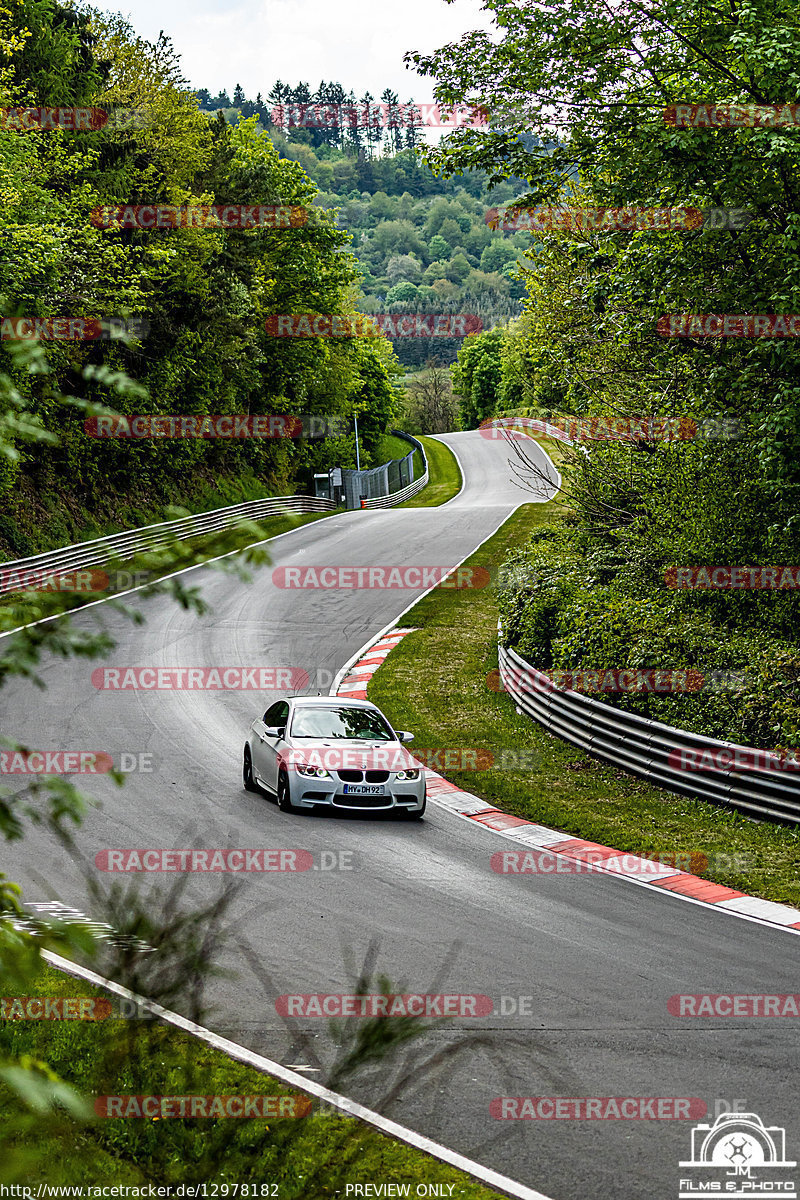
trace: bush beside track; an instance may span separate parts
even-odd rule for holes
[[[345,1183],[409,1183],[412,1196],[417,1184],[449,1184],[458,1200],[491,1200],[499,1194],[452,1168],[375,1131],[354,1118],[326,1109],[299,1120],[136,1119],[98,1118],[76,1123],[24,1110],[5,1083],[0,1080],[0,1115],[4,1131],[2,1142],[7,1167],[17,1159],[24,1184],[73,1185],[177,1185],[205,1177],[210,1181],[208,1195],[233,1196],[233,1183],[278,1185],[264,1194],[291,1200],[340,1195]],[[167,1095],[293,1095],[292,1089],[169,1026],[150,1021],[109,1019],[99,1022],[72,1020],[5,1020],[0,1023],[0,1057],[32,1055],[90,1098],[99,1094],[142,1094],[142,1077],[148,1093]],[[100,996],[105,993],[47,966],[27,996]],[[226,1126],[221,1135],[230,1138],[218,1160],[205,1164],[210,1135],[220,1136],[219,1125]],[[113,1077],[102,1076],[116,1057],[118,1061]]]
[[[705,871],[703,877],[769,900],[800,906],[800,835],[796,830],[752,822],[739,815],[651,787],[620,770],[610,768],[551,736],[533,721],[517,713],[509,696],[489,689],[486,676],[497,667],[498,594],[495,585],[479,590],[436,588],[403,616],[402,625],[420,627],[401,641],[370,681],[367,693],[397,727],[414,730],[417,746],[483,748],[496,756],[499,750],[528,751],[536,764],[529,770],[444,771],[448,779],[501,809],[579,837],[643,856],[718,854],[737,861]],[[464,565],[497,571],[511,549],[548,524],[560,509],[552,502],[545,505],[524,505]]]

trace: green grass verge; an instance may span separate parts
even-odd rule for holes
[[[375,465],[394,460],[404,459],[413,448],[411,444],[403,439],[391,434],[385,434],[372,458]],[[422,474],[422,459],[419,451],[414,449],[412,463],[414,480]]]
[[[372,456],[374,464],[378,465],[391,460],[399,460],[405,458],[412,449],[411,444],[396,436],[387,433],[382,438]]]
[[[486,676],[497,667],[497,598],[493,583],[482,590],[435,589],[402,618],[403,627],[417,626],[394,650],[370,681],[367,693],[397,727],[414,730],[417,746],[485,749],[496,755],[501,748],[529,751],[535,765],[531,770],[444,771],[448,778],[496,807],[573,835],[640,855],[729,855],[702,876],[766,899],[800,906],[800,831],[778,825],[754,823],[734,812],[658,789],[620,770],[608,767],[547,733],[539,724],[517,713],[508,695],[490,690]],[[508,551],[556,511],[552,504],[522,506],[466,564],[497,569]]]
[[[13,496],[3,495],[0,511],[0,558],[12,560],[164,521],[166,505],[177,502],[191,513],[199,513],[264,497],[268,485],[251,473],[227,476],[198,471],[184,480],[178,497],[155,502],[147,488],[135,489],[124,495],[109,490],[97,499],[91,510],[66,489],[51,485],[37,489],[24,477]]]
[[[424,445],[429,467],[429,483],[415,496],[395,507],[399,508],[412,507],[429,507],[442,505],[451,499],[460,491],[462,484],[462,476],[455,457],[449,447],[443,443],[432,438],[422,436],[417,439]],[[419,456],[415,454],[415,464]]]
[[[267,1191],[250,1191],[250,1196],[278,1196],[283,1200],[341,1195],[345,1183],[409,1183],[411,1195],[420,1183],[452,1184],[452,1196],[467,1200],[489,1200],[499,1194],[474,1182],[469,1176],[381,1134],[353,1118],[315,1108],[309,1116],[296,1120],[143,1118],[133,1119],[96,1117],[80,1123],[27,1113],[5,1082],[0,1082],[1,1179],[55,1185],[174,1185],[204,1178],[222,1183],[268,1184]],[[298,1092],[254,1069],[238,1062],[171,1027],[150,1021],[126,1021],[110,1017],[103,1021],[8,1019],[0,1022],[0,1054],[18,1059],[25,1054],[44,1063],[91,1100],[97,1095],[290,1095]],[[26,996],[101,997],[105,993],[71,976],[45,966]]]

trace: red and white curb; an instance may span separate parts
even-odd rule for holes
[[[349,667],[347,673],[338,686],[335,694],[353,698],[366,699],[366,688],[372,676],[393,648],[409,633],[417,630],[410,628],[394,629],[382,636],[359,658],[357,662]]]
[[[533,850],[542,850],[587,864],[587,870],[616,876],[645,887],[656,888],[693,903],[712,906],[741,918],[800,933],[800,909],[752,896],[732,888],[703,879],[694,874],[551,829],[488,805],[485,800],[461,789],[431,769],[425,768],[428,800],[461,818],[475,822],[496,834]],[[414,628],[396,628],[383,635],[352,664],[335,694],[366,699],[366,689],[370,679],[394,647]]]

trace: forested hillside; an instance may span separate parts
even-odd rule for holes
[[[522,193],[528,184],[516,176],[491,187],[485,170],[467,170],[448,180],[434,173],[415,151],[425,145],[425,131],[414,122],[431,117],[430,106],[399,105],[397,94],[386,88],[377,103],[369,93],[357,100],[339,84],[322,82],[313,92],[305,82],[292,87],[278,81],[269,91],[267,100],[248,100],[237,84],[231,101],[226,92],[212,98],[204,88],[197,91],[202,105],[235,123],[241,115],[256,115],[281,156],[299,163],[320,189],[317,204],[338,211],[338,226],[350,232],[361,272],[359,308],[365,312],[472,313],[489,329],[520,314],[525,285],[518,277],[517,262],[530,247],[530,236],[491,228],[486,219],[488,211]],[[446,338],[428,346],[426,339],[393,340],[393,347],[402,364],[415,367],[429,359],[452,363],[460,342]]]
[[[450,102],[481,103],[489,112],[516,105],[526,129],[543,136],[558,109],[564,133],[553,154],[532,150],[517,139],[463,129],[426,153],[431,166],[451,174],[477,168],[530,179],[523,206],[559,204],[594,213],[607,209],[644,213],[684,206],[746,210],[746,227],[571,228],[528,235],[537,246],[523,316],[508,329],[467,339],[453,374],[465,427],[507,410],[543,418],[567,414],[633,424],[616,440],[581,437],[571,450],[562,445],[569,515],[561,527],[545,530],[513,555],[502,605],[504,634],[538,667],[570,670],[639,667],[735,671],[738,684],[689,694],[606,693],[602,699],[683,726],[750,745],[796,747],[800,744],[800,609],[796,579],[800,553],[800,358],[796,330],[800,304],[800,134],[797,114],[800,31],[796,6],[760,0],[749,8],[699,12],[668,1],[655,13],[579,0],[554,38],[546,11],[489,3],[505,13],[502,54],[484,34],[415,62],[438,80],[437,95]],[[765,336],[723,318],[761,314]],[[696,586],[676,587],[676,570],[708,570]],[[713,582],[712,568],[737,566],[740,571]],[[685,320],[680,315],[717,314],[715,322]],[[778,569],[762,577],[743,570],[757,565]],[[689,115],[688,124],[676,125],[676,103]],[[654,422],[651,434],[635,432],[643,420]]]
[[[0,466],[0,551],[17,556],[35,546],[40,527],[55,521],[68,541],[88,512],[113,518],[170,501],[184,502],[218,484],[248,494],[280,493],[308,482],[314,469],[352,459],[352,437],[322,440],[99,439],[86,436],[83,411],[56,402],[64,394],[113,405],[121,413],[359,415],[366,463],[397,408],[396,364],[386,339],[291,340],[267,337],[264,318],[273,312],[353,312],[358,272],[344,233],[313,208],[316,189],[300,167],[279,153],[252,118],[234,125],[202,113],[167,39],[149,45],[118,17],[64,7],[52,0],[13,0],[0,15],[0,108],[40,106],[132,109],[140,119],[127,125],[109,122],[91,131],[21,128],[6,120],[0,128],[0,291],[3,317],[70,319],[139,318],[146,333],[127,340],[40,340],[48,369],[31,371],[31,343],[10,341],[12,326],[4,326],[0,352],[6,405],[23,414],[10,422],[37,421],[53,433],[53,444],[30,452],[21,429]],[[208,205],[215,204],[295,206],[311,213],[306,222],[293,228],[99,228],[91,213],[110,205]],[[115,378],[122,372],[135,386]]]

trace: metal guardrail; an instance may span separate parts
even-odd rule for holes
[[[336,507],[331,499],[294,495],[250,501],[77,544],[23,559],[0,563],[0,595],[20,590],[20,578],[33,574],[45,576],[65,574],[106,562],[111,559],[127,560],[142,552],[161,548],[175,539],[181,540],[225,529],[244,519],[258,521],[268,516],[329,511]]]
[[[569,437],[561,427],[540,419],[521,416],[498,416],[492,418],[488,418],[481,423],[481,428],[497,429],[527,433],[539,433],[552,439],[561,441],[574,446],[574,440]],[[572,418],[577,422],[579,418]]]
[[[720,752],[729,752],[732,757],[753,759],[760,751],[678,729],[611,706],[578,692],[557,689],[545,674],[532,667],[512,649],[499,646],[499,664],[502,683],[519,710],[552,733],[611,765],[624,769],[660,787],[709,802],[732,807],[747,817],[800,824],[800,772],[773,770],[736,770],[714,765],[700,771],[683,769],[669,760],[681,751],[710,752],[716,762]]]
[[[363,502],[363,507],[370,509],[391,507],[408,499],[420,492],[429,483],[429,468],[423,444],[411,435],[399,430],[391,430],[390,433],[412,443],[415,450],[419,450],[422,457],[424,468],[423,474],[419,478],[400,490],[383,497],[368,499]]]

